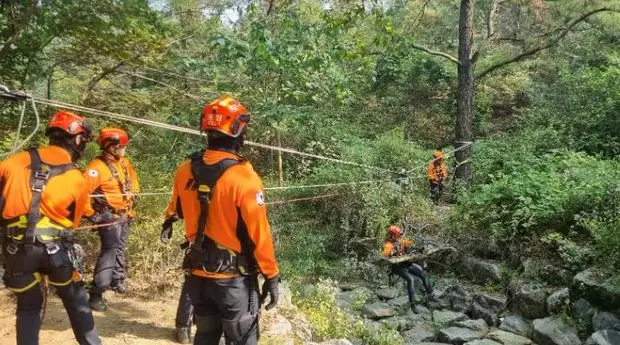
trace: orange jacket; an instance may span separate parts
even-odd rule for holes
[[[428,164],[427,169],[427,175],[429,180],[432,181],[438,181],[446,178],[448,173],[447,169],[447,165],[443,162],[439,164],[435,164],[435,162],[432,162]]]
[[[208,212],[208,218],[204,234],[221,246],[239,253],[242,249],[237,234],[238,224],[243,223],[254,246],[254,253],[243,253],[249,256],[253,256],[262,274],[269,278],[275,277],[279,271],[275,256],[272,236],[267,216],[267,211],[264,202],[264,193],[261,180],[248,161],[229,167],[216,183],[212,191]],[[177,170],[173,186],[173,194],[164,217],[168,218],[176,213],[185,220],[186,237],[190,242],[195,238],[200,210],[196,189],[192,188],[193,178],[191,171],[191,161],[189,160],[181,164]],[[203,161],[207,164],[214,164],[226,158],[241,159],[237,155],[222,151],[206,150],[203,156]],[[213,273],[195,269],[192,274],[210,278],[228,278],[235,275],[221,273]]]
[[[103,162],[100,158],[96,158],[87,165],[84,171],[84,176],[88,184],[88,193],[98,195],[103,194],[102,201],[111,207],[114,211],[119,212],[127,211],[127,216],[131,217],[135,217],[135,211],[132,209],[134,201],[132,197],[124,195],[118,180],[113,175],[107,164]],[[126,184],[128,174],[131,187],[130,193],[139,193],[139,184],[137,174],[133,166],[127,158],[121,156],[121,159],[110,162],[116,169],[122,184]],[[90,217],[95,213],[93,206],[95,202],[95,198],[91,197],[85,211],[85,216]]]
[[[412,245],[414,241],[406,239],[405,239],[401,239],[399,240],[400,250],[397,252],[393,242],[389,240],[385,242],[382,255],[386,257],[397,255],[404,253],[407,247]]]
[[[40,213],[64,228],[76,228],[84,212],[85,207],[88,202],[88,192],[86,182],[78,168],[50,178],[41,194]],[[30,155],[24,151],[10,157],[0,163],[0,180],[3,185],[4,208],[2,212],[2,219],[7,220],[28,214],[32,197],[32,193],[30,185]],[[38,149],[42,163],[57,165],[71,163],[71,156],[66,150],[60,147],[52,145]]]

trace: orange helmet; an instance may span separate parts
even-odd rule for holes
[[[97,139],[97,142],[102,149],[105,149],[110,146],[119,144],[122,145],[127,145],[129,140],[127,133],[123,130],[118,128],[110,127],[100,129],[99,136]]]
[[[388,235],[392,235],[396,237],[399,237],[401,234],[401,230],[398,226],[392,225],[388,228]]]
[[[442,150],[438,150],[434,152],[432,156],[433,158],[439,160],[439,159],[443,159],[445,156],[444,152]]]
[[[84,123],[84,118],[81,117],[73,113],[65,111],[59,111],[54,114],[48,123],[46,132],[49,132],[49,130],[56,128],[61,130],[71,135],[84,134],[90,137],[91,130],[88,125]]]
[[[230,97],[221,97],[205,106],[202,112],[200,129],[203,131],[214,131],[219,132],[231,137],[238,137],[250,121],[250,113],[240,102]]]

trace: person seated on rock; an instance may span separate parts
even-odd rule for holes
[[[390,267],[390,276],[397,275],[403,279],[406,283],[409,301],[413,312],[417,313],[415,302],[415,287],[414,283],[416,277],[420,278],[426,292],[427,302],[431,301],[436,302],[437,300],[434,294],[430,279],[421,266],[405,260],[404,262],[392,263]],[[387,237],[383,249],[383,257],[392,257],[404,255],[410,252],[413,247],[414,241],[402,238],[402,231],[398,226],[392,225],[388,228]]]

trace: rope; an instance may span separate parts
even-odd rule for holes
[[[358,181],[335,183],[326,184],[304,185],[287,186],[279,187],[270,187],[264,188],[265,191],[270,190],[276,191],[296,189],[321,188],[363,184],[378,183],[383,183],[393,181],[393,179],[382,179],[378,180],[376,179],[374,180]],[[127,196],[150,196],[171,195],[173,192],[141,192],[139,193],[124,193],[102,194],[90,194],[89,197],[93,198],[111,196],[116,196],[120,197]]]
[[[264,203],[267,205],[272,205],[289,203],[303,201],[313,200],[327,198],[338,196],[343,194],[324,194],[326,195],[321,195],[310,197],[301,198],[284,200],[280,200]]]
[[[15,93],[7,92],[7,88],[0,85],[0,97],[4,96],[9,98],[14,99],[25,97],[29,98],[31,102],[32,108],[34,112],[36,121],[35,123],[35,127],[29,135],[19,144],[15,145],[17,143],[23,122],[22,123],[24,113],[26,106],[26,101],[24,101],[20,123],[18,128],[18,132],[13,149],[8,152],[0,153],[0,157],[4,157],[16,152],[25,146],[29,142],[39,129],[40,125],[40,117],[33,98],[26,95]]]
[[[198,130],[183,127],[164,123],[111,112],[94,109],[69,103],[32,97],[34,102],[59,108],[63,108],[107,117],[150,126],[172,130],[183,133],[204,136],[204,133]],[[244,143],[251,146],[303,156],[329,161],[341,164],[349,165],[386,172],[394,174],[398,174],[398,172],[370,165],[324,156],[303,152],[293,149],[269,145],[246,140]]]
[[[26,107],[26,102],[23,102],[21,109],[21,112],[16,134],[12,150],[12,153],[16,152],[23,123]]]
[[[460,151],[472,145],[474,143],[472,142],[460,142],[456,141],[455,143],[461,143],[466,145],[464,145],[459,147],[459,148],[452,150],[445,154],[444,154],[443,158],[449,157],[454,153],[458,151]],[[431,160],[427,162],[423,165],[417,166],[407,171],[408,174],[412,173],[413,171],[427,167],[429,163],[430,164],[442,158],[438,157]]]
[[[123,224],[128,222],[128,220],[124,220],[115,222],[100,224],[84,226],[74,228],[74,231],[79,231],[91,229],[95,229],[103,227],[108,227],[114,225]]]

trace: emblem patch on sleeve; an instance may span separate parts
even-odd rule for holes
[[[90,169],[89,171],[88,169],[88,174],[89,176],[94,178],[98,176],[98,171],[94,169]]]
[[[256,201],[259,206],[261,206],[265,204],[265,199],[263,193],[264,192],[258,192],[256,195]]]

